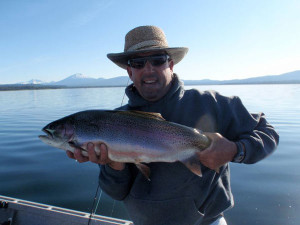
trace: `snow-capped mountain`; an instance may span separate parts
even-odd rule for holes
[[[36,79],[32,79],[32,80],[25,82],[18,83],[21,84],[43,84],[47,83],[41,80]]]
[[[80,73],[76,73],[76,74],[70,76],[67,78],[74,79],[80,79],[91,78],[87,76]]]
[[[56,85],[73,86],[93,86],[95,84],[95,80],[97,80],[97,79],[89,77],[86,76],[80,73],[78,73],[73,75],[72,75],[60,81],[52,83],[52,85]],[[99,78],[102,79],[104,78]]]
[[[122,76],[108,79],[100,78],[93,78],[85,76],[79,73],[72,75],[60,81],[51,83],[51,85],[61,85],[70,87],[74,87],[74,86],[79,87],[83,87],[102,86],[124,86],[126,85],[128,80],[128,76]]]

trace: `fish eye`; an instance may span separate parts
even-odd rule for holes
[[[47,127],[49,128],[47,129],[54,130],[54,128],[55,128],[53,124],[51,124]]]

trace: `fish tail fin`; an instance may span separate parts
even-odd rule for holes
[[[202,177],[201,164],[197,156],[195,155],[191,157],[186,159],[186,160],[181,161],[188,169],[196,175],[200,177]]]

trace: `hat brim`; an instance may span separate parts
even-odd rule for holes
[[[127,69],[129,59],[138,54],[146,53],[165,52],[168,54],[175,64],[176,64],[182,60],[187,53],[188,52],[188,48],[184,47],[177,47],[175,48],[160,48],[154,49],[156,48],[147,49],[118,53],[113,53],[107,54],[107,57],[113,62],[120,67],[124,69]]]

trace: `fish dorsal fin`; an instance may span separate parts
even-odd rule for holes
[[[129,110],[131,111],[119,111],[126,114],[129,114],[142,117],[147,118],[157,119],[158,120],[165,121],[165,120],[161,115],[160,113],[151,112],[147,112],[134,110]]]
[[[147,112],[141,111],[131,110],[133,111],[129,111],[131,112],[142,115],[142,116],[149,117],[160,120],[165,120],[160,113],[152,112]]]

